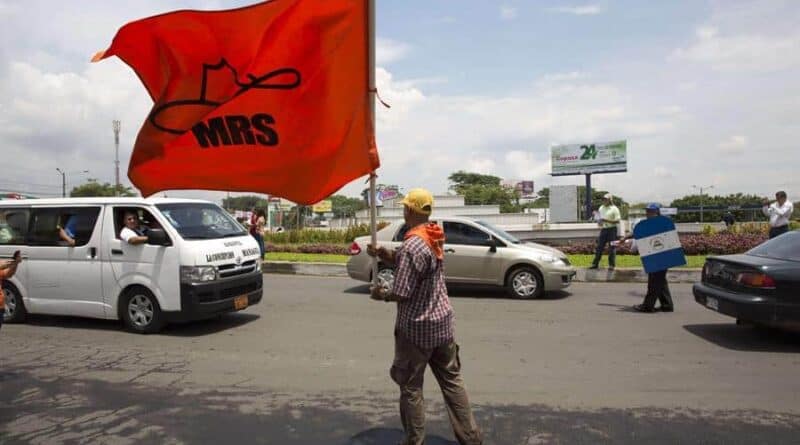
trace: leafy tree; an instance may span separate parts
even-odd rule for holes
[[[366,209],[367,207],[365,200],[358,198],[353,198],[342,195],[334,195],[327,198],[332,201],[333,212],[335,218],[344,218],[352,215],[359,210]]]
[[[532,202],[527,204],[522,208],[549,208],[549,187],[544,187],[537,192],[537,198]]]
[[[244,195],[235,197],[225,198],[222,201],[222,207],[231,210],[250,210],[255,207],[265,209],[269,202],[263,197],[255,195]]]
[[[451,174],[448,178],[451,184],[450,189],[460,195],[464,196],[466,205],[499,205],[501,213],[520,212],[519,198],[519,194],[511,187],[501,185],[501,178],[495,176],[459,171]]]
[[[707,195],[688,195],[671,202],[670,207],[700,207],[702,202],[703,207],[710,209],[703,211],[703,220],[709,222],[721,221],[722,217],[729,207],[756,207],[760,208],[765,197],[749,194],[736,193],[725,196],[715,195],[711,196]],[[746,210],[734,209],[730,211],[738,221],[748,220],[755,216],[758,220],[760,213],[758,210]],[[695,212],[681,212],[674,218],[678,222],[690,222],[699,221],[700,217],[700,211]]]
[[[91,181],[73,188],[70,193],[70,197],[111,197],[115,196],[128,197],[138,196],[132,189],[121,184],[117,190],[119,193],[115,195],[115,185],[108,183],[101,184],[95,181]]]

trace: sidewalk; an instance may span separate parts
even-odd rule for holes
[[[333,263],[299,263],[270,261],[263,264],[263,272],[273,274],[285,274],[315,276],[342,277],[347,277],[346,265]],[[585,269],[578,269],[574,282],[617,282],[621,283],[640,282],[647,282],[647,274],[640,268],[618,268],[612,272],[606,269],[589,270]],[[674,283],[692,283],[701,281],[701,269],[676,269],[669,270],[667,275],[668,281]]]

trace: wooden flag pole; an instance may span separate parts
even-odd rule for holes
[[[375,111],[375,93],[376,89],[375,80],[375,27],[376,23],[375,4],[375,0],[368,0],[368,34],[369,47],[368,76],[370,100],[370,113],[374,132],[376,128]],[[374,170],[370,175],[369,188],[370,221],[371,243],[373,246],[377,247],[377,229],[376,180],[377,176]],[[377,258],[373,257],[372,262],[372,272],[373,284],[377,286],[378,280],[378,262]]]

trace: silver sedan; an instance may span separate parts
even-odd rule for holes
[[[448,283],[493,285],[506,287],[510,296],[523,299],[540,297],[544,292],[563,289],[569,286],[576,272],[564,253],[556,249],[535,243],[522,242],[504,231],[482,221],[458,217],[431,218],[444,228],[445,236],[445,275]],[[367,236],[355,239],[351,247],[351,257],[347,265],[348,274],[353,279],[370,282],[372,277],[371,259],[365,252],[371,238]],[[378,244],[391,249],[399,249],[407,229],[403,221],[390,224],[378,232]],[[388,264],[379,264],[379,285],[390,286],[394,278],[394,270]]]

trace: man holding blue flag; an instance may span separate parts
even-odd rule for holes
[[[674,307],[666,276],[669,268],[686,264],[685,257],[673,222],[668,218],[660,215],[660,206],[655,203],[651,203],[646,206],[646,220],[640,222],[634,229],[635,245],[640,254],[644,268],[648,275],[648,289],[643,303],[632,308],[638,312],[651,313],[656,312],[655,303],[657,299],[660,304],[659,310],[663,312],[674,312]]]

